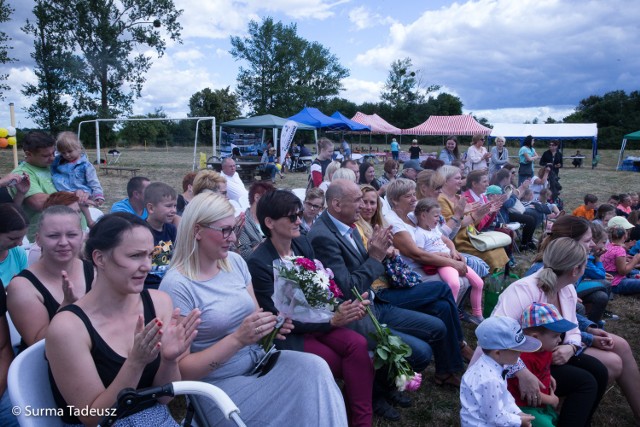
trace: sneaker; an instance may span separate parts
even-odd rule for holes
[[[386,394],[385,399],[387,402],[394,406],[402,407],[403,408],[407,408],[411,407],[413,403],[411,398],[404,393],[397,390],[393,390]]]
[[[400,413],[383,398],[380,397],[373,400],[373,410],[374,414],[386,420],[395,422],[400,420]]]
[[[621,319],[620,318],[620,317],[611,311],[605,310],[603,313],[603,318],[609,320],[613,321]]]
[[[470,323],[477,325],[479,325],[484,319],[482,315],[477,316],[475,315],[468,315],[467,321]]]

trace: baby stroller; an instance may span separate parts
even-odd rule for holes
[[[307,172],[310,166],[312,159],[311,157],[300,157],[300,149],[294,150],[291,157],[291,162],[288,169],[292,172]]]
[[[219,388],[208,383],[196,381],[178,381],[161,386],[137,390],[129,388],[120,392],[112,415],[105,417],[97,427],[111,426],[120,418],[127,416],[129,411],[140,405],[161,397],[171,397],[179,395],[197,395],[206,397],[214,401],[217,406],[227,419],[234,421],[238,427],[247,427],[239,416],[240,411],[226,393]],[[181,426],[191,426],[195,414],[196,426],[209,426],[208,421],[201,416],[203,412],[195,399],[189,399],[189,405],[187,409],[187,415]]]

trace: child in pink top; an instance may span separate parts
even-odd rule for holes
[[[424,250],[441,256],[458,260],[462,260],[461,256],[456,250],[452,241],[443,235],[438,227],[441,211],[440,206],[435,199],[422,199],[417,204],[414,212],[417,225],[415,236],[416,245]],[[471,297],[472,315],[469,320],[474,323],[478,324],[484,320],[482,313],[482,298],[483,280],[471,269],[467,267],[466,277],[471,285]],[[457,300],[458,294],[460,289],[459,274],[457,270],[449,266],[437,267],[437,272],[446,283],[450,286],[454,299]]]
[[[606,247],[606,252],[600,257],[605,271],[613,275],[612,286],[612,292],[620,294],[627,295],[640,293],[640,279],[632,278],[626,276],[633,271],[636,266],[640,261],[640,254],[637,254],[628,261],[625,243],[629,230],[634,227],[624,217],[616,216],[609,221],[609,242]]]

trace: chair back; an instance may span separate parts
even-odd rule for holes
[[[57,407],[52,394],[48,374],[48,363],[45,358],[45,340],[43,339],[29,347],[15,358],[10,366],[8,374],[8,387],[9,395],[13,405],[20,408],[22,412],[17,416],[20,427],[55,427],[63,425],[62,419],[55,415],[53,409]],[[28,416],[38,410],[48,408],[52,415]]]

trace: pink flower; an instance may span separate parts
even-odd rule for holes
[[[300,257],[301,258],[296,258],[295,263],[301,266],[306,270],[312,271],[316,272],[316,264],[311,260],[306,258]]]
[[[414,391],[418,389],[420,387],[422,379],[422,375],[419,373],[415,373],[413,377],[411,379],[406,385],[406,390],[410,391]]]
[[[330,281],[329,290],[333,293],[336,298],[340,298],[343,297],[343,294],[338,286],[335,282],[334,280],[330,279]]]

